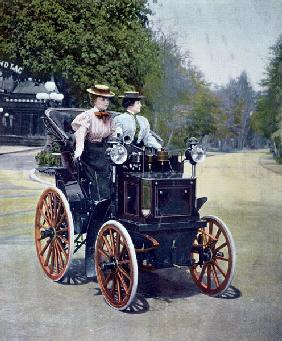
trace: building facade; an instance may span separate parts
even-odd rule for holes
[[[36,146],[44,145],[46,139],[44,126],[41,118],[45,110],[51,103],[45,99],[38,99],[37,93],[47,93],[45,86],[44,88],[44,83],[37,82],[31,78],[23,79],[19,77],[22,71],[22,67],[6,61],[0,61],[0,144],[4,145],[5,144]]]

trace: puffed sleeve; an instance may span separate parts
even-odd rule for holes
[[[76,150],[80,150],[82,151],[84,150],[84,146],[85,136],[87,135],[90,125],[90,121],[91,119],[89,113],[85,112],[84,112],[80,114],[73,120],[71,125],[75,132],[76,144]]]
[[[143,133],[144,133],[143,138],[144,145],[150,148],[154,148],[158,150],[159,150],[163,147],[161,145],[152,134],[150,130],[150,125],[148,120],[144,117],[143,117],[145,125]]]
[[[90,116],[88,112],[83,112],[75,117],[71,124],[73,129],[74,129],[76,132],[79,128],[84,127],[88,130],[90,126]]]

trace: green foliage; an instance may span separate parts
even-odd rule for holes
[[[75,106],[84,106],[88,101],[85,89],[96,82],[110,85],[113,91],[119,94],[125,90],[134,89],[142,92],[147,98],[142,112],[150,119],[153,129],[163,137],[169,147],[183,147],[183,137],[194,135],[201,137],[208,134],[222,136],[226,134],[225,124],[226,118],[224,112],[219,108],[217,99],[207,87],[200,72],[192,65],[188,54],[182,53],[177,46],[175,36],[167,37],[160,33],[153,34],[148,27],[149,0],[86,0],[82,1],[72,0],[12,0],[8,1],[0,0],[1,15],[0,30],[0,49],[3,59],[12,60],[24,67],[26,73],[46,81],[52,74],[62,87],[60,91],[64,93],[68,92],[76,101]],[[114,104],[118,105],[116,98]]]
[[[257,113],[254,118],[255,122],[253,122],[254,127],[267,138],[270,138],[272,133],[273,133],[278,129],[278,125],[282,118],[280,114],[282,106],[282,36],[281,34],[275,45],[270,48],[270,61],[268,66],[266,70],[266,77],[262,80],[261,84],[264,86],[265,90],[261,95],[258,101]]]
[[[60,166],[60,160],[58,156],[56,155],[54,155],[50,152],[44,151],[40,151],[35,157],[38,166]]]
[[[244,70],[238,78],[230,80],[228,84],[217,91],[220,101],[220,107],[222,111],[224,119],[224,125],[221,125],[221,134],[219,134],[219,140],[223,140],[225,147],[241,149],[250,145],[253,134],[251,123],[251,118],[255,110],[256,94],[249,82],[247,74]],[[217,122],[215,126],[219,126]]]
[[[146,1],[140,0],[107,1],[91,0],[78,1],[74,0],[65,1],[61,0],[12,0],[8,1],[0,0],[0,7],[2,11],[0,27],[0,49],[2,56],[23,65],[26,72],[43,79],[48,77],[52,74],[58,78],[63,78],[72,95],[81,104],[85,98],[85,89],[94,83],[102,83],[111,85],[114,90],[122,91],[131,85],[140,90],[144,84],[144,79],[156,62],[157,48],[152,39],[150,31],[146,26],[149,12]]]
[[[184,137],[195,135],[201,138],[205,135],[215,133],[217,129],[214,124],[219,123],[219,127],[224,118],[218,107],[218,101],[209,89],[203,80],[201,73],[192,65],[188,54],[181,53],[175,42],[175,37],[159,34],[156,39],[159,49],[159,62],[157,67],[151,73],[147,75],[144,90],[148,103],[152,111],[150,116],[153,127],[162,137],[165,141],[167,147],[172,148],[185,148]]]

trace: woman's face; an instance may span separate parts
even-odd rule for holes
[[[140,113],[141,109],[142,106],[141,101],[135,101],[133,105],[131,106],[130,107],[130,111],[131,111],[136,114]]]
[[[97,97],[95,101],[95,106],[98,110],[102,111],[107,110],[108,107],[110,102],[109,98],[105,97]]]

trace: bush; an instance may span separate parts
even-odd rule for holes
[[[59,157],[56,155],[54,155],[50,152],[44,151],[40,151],[35,157],[36,163],[37,161],[38,166],[60,166],[60,157]]]

